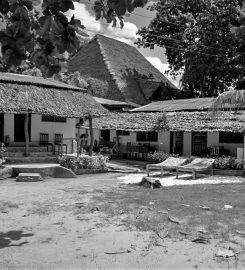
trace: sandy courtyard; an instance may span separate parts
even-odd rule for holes
[[[17,183],[12,179],[0,181],[0,269],[168,269],[245,269],[245,235],[242,234],[245,214],[244,193],[236,208],[234,204],[237,194],[241,189],[245,190],[244,183],[222,185],[222,193],[220,199],[211,206],[210,212],[202,209],[189,209],[192,202],[188,200],[190,194],[196,194],[190,187],[185,198],[185,187],[170,187],[166,190],[152,190],[136,186],[122,184],[123,175],[118,173],[107,173],[98,175],[85,175],[75,179],[48,179],[42,182],[32,183]],[[217,216],[227,221],[227,225],[222,219],[214,227],[200,226],[200,222],[189,226],[192,214],[201,218]],[[191,242],[201,233],[207,233],[208,244]],[[227,189],[234,190],[234,201],[226,197]],[[225,202],[235,207],[227,211],[221,209]],[[177,198],[163,197],[172,192],[177,194]],[[178,216],[182,221],[170,220],[170,215]],[[197,203],[208,205],[210,198]],[[217,256],[218,252],[227,254],[227,258]],[[230,226],[229,219],[233,219]],[[176,207],[171,208],[175,203]]]

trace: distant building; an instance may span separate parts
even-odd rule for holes
[[[134,109],[129,113],[113,113],[107,116],[95,119],[93,123],[94,133],[94,138],[98,140],[103,137],[111,141],[117,139],[119,143],[120,154],[130,156],[133,154],[136,158],[142,156],[141,149],[147,146],[156,150],[168,153],[189,156],[209,156],[230,155],[242,159],[244,156],[245,114],[245,110],[233,110],[227,107],[227,111],[221,111],[214,115],[210,110],[214,102],[214,98],[195,98],[193,99],[186,99],[154,102],[150,104]],[[129,150],[132,146],[134,151]]]
[[[17,151],[18,157],[20,157],[25,148],[25,145],[29,143],[30,147],[30,152],[34,150],[40,152],[44,151],[57,153],[63,151],[70,153],[76,150],[73,146],[73,140],[76,136],[75,131],[76,122],[80,118],[89,116],[94,117],[110,113],[104,108],[89,95],[86,90],[60,82],[48,80],[38,77],[8,73],[0,73],[0,143],[5,143],[9,152]]]
[[[89,77],[105,82],[105,84],[101,85],[101,91],[95,96],[102,98],[126,102],[132,102],[140,105],[144,105],[156,100],[162,100],[174,98],[179,89],[174,85],[159,71],[149,62],[144,57],[136,48],[124,43],[111,38],[106,37],[102,35],[96,35],[90,42],[82,47],[76,55],[72,58],[68,64],[68,72],[74,72],[79,71],[82,76]]]

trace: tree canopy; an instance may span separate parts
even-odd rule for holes
[[[144,47],[153,48],[157,46],[166,48],[166,54],[170,67],[170,75],[174,76],[183,73],[182,79],[181,83],[184,97],[205,96],[214,96],[234,85],[238,79],[245,75],[245,17],[244,0],[160,0],[149,8],[156,11],[156,16],[147,27],[142,28],[139,32],[141,36],[138,40],[137,44]]]
[[[34,67],[40,69],[44,77],[49,77],[61,70],[61,62],[66,60],[68,55],[76,53],[80,46],[83,36],[87,36],[84,30],[85,26],[73,16],[69,18],[66,13],[70,10],[74,10],[74,2],[84,2],[80,0],[0,0],[0,14],[1,26],[0,33],[1,53],[2,55],[0,65],[1,71],[14,71],[19,67],[23,68],[23,62],[30,68]],[[132,12],[137,7],[144,6],[148,0],[96,0],[94,3],[95,16],[97,20],[104,18],[109,23],[113,23],[114,27],[118,18],[120,22],[121,27],[123,27],[123,15],[128,12]]]

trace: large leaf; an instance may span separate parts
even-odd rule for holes
[[[58,11],[66,12],[70,9],[74,10],[74,5],[72,0],[43,0],[43,4],[42,6],[44,10],[46,9],[50,9],[53,14],[57,14],[60,12]]]
[[[59,0],[60,2],[60,10],[63,12],[67,12],[69,9],[74,10],[74,5],[72,0]]]
[[[0,3],[0,13],[7,14],[9,10],[10,6],[9,8],[9,4],[8,0],[1,0]]]
[[[53,19],[51,16],[44,16],[40,17],[39,21],[40,25],[40,29],[37,31],[38,35],[44,39],[47,39],[50,31],[51,30],[51,26]]]

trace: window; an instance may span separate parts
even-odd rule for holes
[[[152,132],[137,132],[136,136],[136,140],[139,141],[144,142],[142,141],[153,142],[157,142],[158,140],[158,133],[154,131]]]
[[[243,143],[243,137],[242,133],[223,132],[220,132],[219,135],[219,142],[221,143],[225,143],[236,144]]]
[[[61,122],[65,123],[66,121],[66,117],[52,116],[46,115],[42,115],[42,122]]]
[[[117,136],[129,136],[130,135],[130,131],[121,130],[117,130]]]

